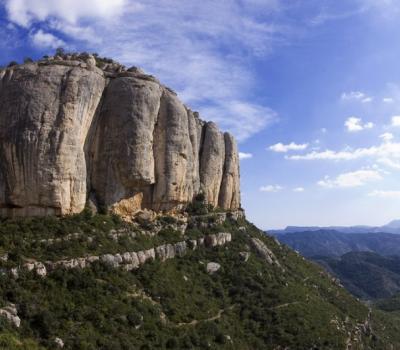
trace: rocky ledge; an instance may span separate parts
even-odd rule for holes
[[[99,256],[95,255],[77,258],[58,260],[60,261],[48,261],[44,262],[36,261],[27,262],[22,265],[23,270],[34,272],[37,276],[46,277],[48,273],[58,268],[69,269],[79,268],[82,269],[90,267],[94,263],[99,261],[114,268],[122,268],[127,271],[130,271],[138,268],[142,265],[149,261],[158,259],[162,262],[177,257],[181,257],[187,254],[188,250],[195,250],[202,247],[211,248],[228,244],[232,239],[231,233],[223,232],[215,234],[211,234],[195,239],[184,240],[173,244],[165,244],[145,250],[130,252],[126,252],[114,254],[104,254]],[[15,278],[18,278],[21,267],[14,267],[8,270],[9,274]],[[2,273],[7,272],[4,269]]]
[[[80,55],[75,54],[44,58],[40,61],[11,66],[0,70],[0,216],[61,215],[79,213],[87,204],[123,215],[130,215],[140,210],[167,211],[171,212],[183,209],[198,193],[203,193],[208,204],[225,209],[236,209],[240,207],[239,172],[238,152],[235,140],[230,134],[220,132],[214,123],[201,121],[197,112],[193,112],[183,104],[172,90],[160,84],[158,80],[135,67],[128,69],[114,62],[105,62],[88,54]]]

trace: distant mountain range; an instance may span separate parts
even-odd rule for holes
[[[275,233],[275,235],[280,242],[285,244],[298,251],[304,256],[309,257],[319,256],[338,257],[349,252],[356,251],[373,252],[385,256],[400,255],[400,235],[391,233],[345,233],[333,230],[321,229],[314,231],[307,231],[291,233]]]
[[[400,292],[400,233],[400,219],[381,227],[370,227],[364,226],[327,228],[313,227],[288,227],[284,230],[267,231],[273,233],[279,241],[298,251],[304,256],[318,263],[333,275],[339,278],[344,287],[354,295],[365,300],[372,300],[388,298]]]
[[[389,223],[385,225],[381,226],[368,226],[364,225],[350,226],[331,226],[327,227],[311,226],[307,226],[303,227],[299,226],[288,226],[282,230],[268,230],[268,233],[273,235],[285,233],[292,233],[310,231],[331,230],[340,232],[345,233],[387,233],[400,234],[400,220],[394,220]]]

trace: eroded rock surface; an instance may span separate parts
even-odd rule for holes
[[[173,211],[182,209],[200,192],[204,193],[208,203],[226,209],[240,208],[239,165],[236,142],[231,135],[221,133],[213,122],[202,122],[196,112],[189,110],[172,91],[138,69],[125,70],[122,65],[99,64],[101,68],[97,68],[93,56],[82,58],[77,54],[9,67],[0,71],[0,216],[64,215],[81,212],[87,203],[125,215],[131,215],[144,209],[159,211]]]
[[[2,317],[6,319],[13,325],[18,328],[20,327],[21,321],[20,317],[18,315],[16,305],[10,303],[4,307],[0,309],[0,317]]]

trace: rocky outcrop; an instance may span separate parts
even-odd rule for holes
[[[208,247],[222,246],[223,245],[227,243],[231,242],[232,236],[231,238],[231,233],[228,233],[223,232],[216,234],[212,234],[205,236],[204,240],[204,244]]]
[[[0,187],[4,191],[0,195],[2,211],[5,215],[25,215],[66,214],[81,211],[85,206],[87,194],[87,177],[84,144],[105,86],[105,82],[100,70],[92,71],[79,67],[70,67],[61,65],[43,66],[36,64],[28,64],[11,69],[8,69],[0,83],[0,178],[3,182]]]
[[[218,271],[221,267],[222,266],[218,263],[214,262],[210,262],[208,263],[207,264],[206,269],[207,273],[212,274],[213,274]]]
[[[69,55],[64,57],[52,57],[38,62],[9,67],[0,71],[0,216],[62,215],[81,212],[87,202],[123,215],[130,215],[140,210],[173,211],[182,209],[201,191],[209,204],[227,209],[236,209],[240,207],[238,148],[232,135],[221,133],[213,122],[206,123],[199,119],[198,113],[193,112],[180,102],[175,93],[138,69],[125,69],[122,65],[98,62],[102,69],[96,67],[94,56]]]
[[[283,269],[281,265],[273,252],[267,246],[264,242],[257,238],[252,238],[251,237],[250,242],[252,246],[260,257],[270,264],[274,264],[283,270]]]
[[[38,276],[42,278],[46,277],[50,272],[60,268],[68,270],[73,269],[84,269],[89,267],[96,262],[100,262],[113,268],[121,268],[127,271],[135,270],[149,261],[158,260],[162,262],[177,257],[184,257],[189,251],[193,251],[200,247],[204,246],[207,248],[211,248],[219,246],[223,246],[231,242],[232,237],[231,233],[220,232],[220,233],[208,235],[194,239],[189,239],[174,243],[169,243],[145,250],[112,254],[105,254],[98,256],[96,255],[69,259],[65,259],[53,262],[49,261],[44,262],[34,261],[28,262],[22,265],[23,270],[34,273]],[[20,267],[14,267],[9,270],[10,275],[14,278],[18,280]]]
[[[8,305],[0,309],[0,316],[5,318],[6,319],[13,325],[18,328],[20,327],[21,321],[20,317],[18,315],[16,306],[13,304],[9,303]]]

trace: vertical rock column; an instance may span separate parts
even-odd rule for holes
[[[7,216],[14,215],[29,216],[33,215],[77,213],[83,210],[86,200],[86,167],[83,147],[86,136],[102,94],[105,83],[102,72],[96,68],[92,70],[62,65],[39,65],[34,63],[19,66],[8,69],[2,80],[0,88],[0,170],[3,174],[5,186],[5,195],[0,204],[2,214]]]
[[[155,130],[155,138],[154,152],[156,177],[156,181],[153,194],[152,209],[157,211],[164,210],[178,209],[191,201],[194,195],[196,180],[199,176],[196,172],[196,166],[197,158],[194,154],[197,143],[194,139],[197,135],[195,129],[191,130],[190,116],[184,106],[178,99],[176,95],[165,89],[161,100],[161,106],[158,121]]]
[[[219,197],[219,207],[226,209],[236,209],[240,207],[240,189],[239,166],[239,160],[236,142],[232,135],[226,133],[224,134],[225,150],[225,156],[224,169]]]
[[[225,143],[223,134],[218,129],[216,125],[212,122],[209,122],[204,125],[204,139],[201,154],[200,168],[201,190],[205,194],[207,202],[216,208],[218,205],[219,197],[225,161]]]
[[[133,213],[145,206],[151,205],[152,197],[152,187],[155,183],[155,165],[153,153],[153,145],[161,141],[153,139],[154,129],[158,116],[162,91],[160,85],[156,82],[136,78],[133,74],[131,77],[120,77],[113,80],[107,87],[92,148],[92,188],[100,205],[109,208],[113,207],[114,211],[121,214]]]

